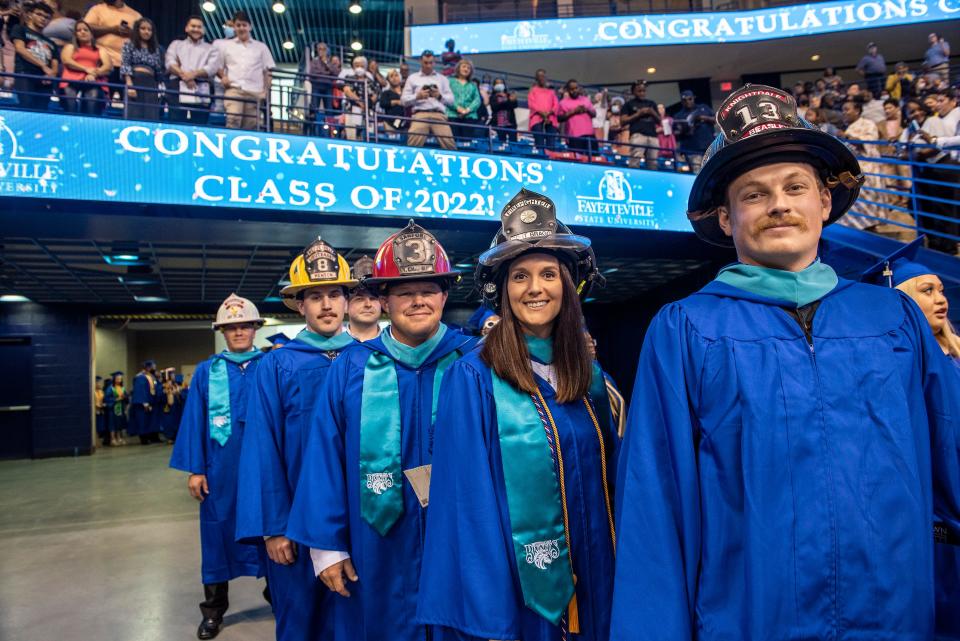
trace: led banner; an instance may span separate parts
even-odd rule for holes
[[[693,176],[681,174],[552,161],[547,159],[478,154],[212,128],[0,110],[0,196],[299,211],[320,221],[324,213],[498,220],[499,210],[522,187],[548,195],[556,202],[562,220],[574,224],[637,229],[691,231],[684,211]]]
[[[888,27],[935,21],[952,20],[960,18],[960,0],[900,0],[854,1],[846,0],[745,11],[683,13],[519,21],[410,26],[411,53],[415,55],[426,49],[443,52],[446,40],[453,38],[462,53],[493,53],[534,50],[746,42],[865,29]]]

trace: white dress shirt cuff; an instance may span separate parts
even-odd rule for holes
[[[323,571],[331,566],[344,560],[350,558],[350,554],[346,552],[322,550],[310,548],[310,553],[315,575],[319,576]]]

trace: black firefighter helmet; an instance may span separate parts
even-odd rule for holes
[[[523,189],[501,210],[502,226],[494,238],[489,249],[479,256],[475,279],[484,300],[490,308],[499,313],[506,269],[513,260],[525,254],[539,252],[551,254],[567,266],[581,299],[586,297],[594,285],[603,286],[605,280],[598,270],[597,263],[589,238],[572,233],[568,227],[558,220],[555,203],[546,196]]]
[[[726,98],[717,112],[717,122],[722,131],[705,153],[701,170],[697,176],[689,196],[687,215],[697,235],[708,243],[732,248],[732,239],[725,235],[718,222],[717,209],[724,202],[728,185],[743,173],[764,165],[783,162],[805,163],[813,166],[832,195],[832,209],[825,225],[831,224],[847,212],[857,199],[864,177],[854,153],[839,139],[822,131],[798,116],[796,102],[790,94],[768,86],[748,84]]]

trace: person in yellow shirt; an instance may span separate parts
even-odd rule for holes
[[[899,62],[895,67],[895,72],[887,76],[885,84],[885,88],[891,98],[898,101],[907,96],[908,91],[914,80],[914,76],[910,74],[907,64],[903,62]]]

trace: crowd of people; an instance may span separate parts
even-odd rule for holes
[[[124,373],[118,370],[105,377],[97,376],[94,393],[94,404],[97,434],[104,446],[118,446],[127,444],[127,437],[137,437],[141,444],[165,442],[174,443],[189,390],[189,382],[172,367],[158,370],[155,360],[147,360],[134,378],[132,390],[128,390],[124,384]]]

